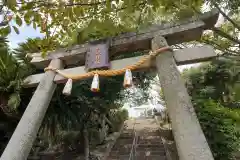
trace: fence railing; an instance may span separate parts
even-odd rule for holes
[[[134,118],[133,132],[133,137],[134,135],[133,140],[133,142],[131,148],[130,155],[129,156],[129,160],[136,160],[136,149],[138,141],[138,135],[135,129],[136,120]]]

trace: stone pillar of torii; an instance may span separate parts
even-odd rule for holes
[[[172,51],[166,51],[158,55],[155,61],[148,61],[139,66],[138,70],[145,70],[154,67],[157,71],[168,109],[172,125],[174,137],[177,147],[177,149],[180,160],[214,160],[213,156],[201,128],[183,80],[176,66],[181,65],[206,61],[216,57],[216,54],[211,46],[204,45],[196,47]],[[29,154],[48,107],[57,84],[66,82],[67,79],[53,71],[49,70],[41,74],[32,75],[26,78],[24,87],[31,87],[38,86],[22,117],[0,159],[3,160],[26,160]],[[167,46],[199,39],[203,31],[209,29],[214,26],[218,18],[218,13],[215,9],[198,17],[177,23],[160,25],[154,25],[137,33],[126,33],[116,37],[111,38],[109,45],[109,49],[110,55],[118,54],[122,52],[130,51],[149,50],[154,50]],[[63,68],[63,64],[68,66],[74,64],[83,65],[85,62],[85,55],[89,48],[89,44],[83,44],[66,50],[62,49],[48,54],[47,58],[42,58],[39,54],[35,54],[31,62],[37,67],[42,69],[49,66],[59,69]],[[111,69],[120,69],[128,65],[134,64],[143,56],[135,57],[111,61],[110,63]],[[87,72],[83,66],[73,68],[63,69],[61,71],[70,74],[83,74]]]

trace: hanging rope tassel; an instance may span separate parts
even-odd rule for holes
[[[99,90],[99,75],[98,74],[94,74],[93,80],[91,86],[91,91],[94,92],[98,92]]]
[[[136,63],[132,65],[126,66],[125,68],[113,70],[103,70],[93,71],[86,73],[78,75],[69,74],[65,73],[62,71],[55,68],[53,68],[50,66],[45,68],[44,70],[45,72],[50,70],[53,71],[54,71],[65,78],[70,78],[74,80],[86,79],[87,78],[92,77],[96,74],[107,77],[119,75],[124,74],[125,71],[126,73],[126,69],[134,70],[138,69],[141,65],[155,57],[161,53],[165,53],[163,52],[169,50],[173,51],[172,50],[170,47],[162,47],[164,48],[160,48],[154,51],[150,51],[148,55],[145,56]]]
[[[125,73],[123,86],[126,88],[131,87],[133,83],[132,82],[132,74],[130,69],[126,69]]]
[[[68,79],[68,81],[66,83],[62,93],[67,96],[71,95],[72,85],[72,79]]]

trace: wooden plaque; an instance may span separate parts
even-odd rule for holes
[[[105,68],[109,68],[110,65],[109,60],[109,44],[107,40],[100,40],[98,41],[97,41],[89,43],[89,50],[86,55],[85,69],[86,68],[88,70],[98,69]]]

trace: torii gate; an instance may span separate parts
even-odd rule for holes
[[[180,160],[214,160],[212,154],[202,131],[183,80],[176,66],[209,60],[217,55],[211,46],[196,47],[173,51],[166,51],[156,57],[156,62],[152,63],[149,61],[140,66],[139,69],[156,68],[160,80],[173,128],[174,138],[176,142],[178,153]],[[1,157],[1,160],[26,160],[33,144],[57,84],[66,82],[67,79],[50,70],[44,73],[29,76],[25,81],[27,87],[38,86],[22,117]],[[170,45],[195,40],[200,38],[204,30],[209,29],[214,26],[218,18],[218,13],[215,9],[204,14],[197,18],[172,24],[156,25],[152,26],[145,30],[135,33],[128,33],[112,38],[110,44],[110,55],[128,51],[147,50],[155,50]],[[62,68],[64,63],[66,65],[76,64],[83,65],[85,61],[85,54],[88,49],[88,44],[72,47],[70,51],[60,50],[49,54],[45,59],[36,54],[30,62],[39,68],[44,68],[49,65],[58,69]],[[137,62],[141,57],[128,58],[119,60],[111,61],[111,69],[119,69]],[[77,74],[81,74],[85,73],[84,66],[61,70],[66,73]]]

